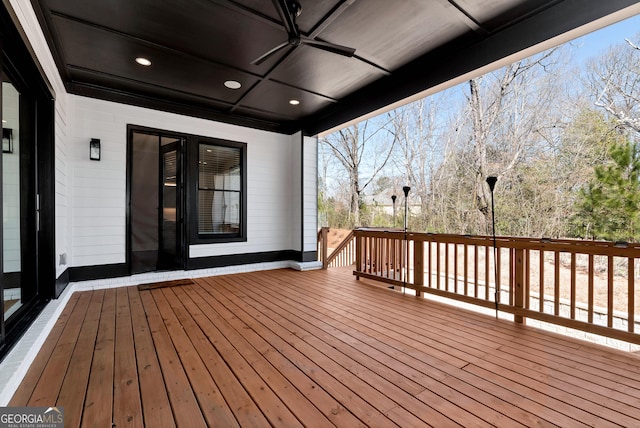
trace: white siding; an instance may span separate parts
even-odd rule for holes
[[[318,230],[317,213],[317,178],[318,174],[317,167],[317,145],[318,141],[317,137],[305,137],[303,142],[304,146],[303,173],[304,177],[303,200],[304,204],[303,208],[304,212],[304,226],[303,230],[304,236],[304,245],[303,252],[316,251],[317,247],[317,234]]]
[[[70,95],[74,109],[74,120],[69,157],[73,165],[72,228],[72,267],[125,262],[126,224],[126,128],[128,124],[225,139],[247,143],[247,197],[248,203],[247,242],[240,242],[189,246],[190,257],[200,257],[286,250],[292,249],[292,235],[295,231],[293,214],[292,179],[301,176],[290,163],[294,146],[291,136],[262,131],[147,109]],[[91,137],[101,139],[102,159],[98,162],[89,160],[88,148]]]
[[[295,166],[290,164],[293,145],[289,136],[242,128],[238,128],[239,134],[222,137],[228,139],[247,143],[247,242],[194,245],[190,246],[190,257],[200,257],[286,250],[292,249],[292,237],[295,232],[293,210],[295,198],[291,189],[291,183],[295,174]],[[200,135],[217,136],[200,132],[189,131]]]
[[[302,206],[301,166],[302,152],[303,150],[301,142],[302,137],[301,132],[291,135],[291,140],[292,148],[290,152],[290,165],[293,172],[291,179],[290,188],[292,201],[291,220],[292,230],[291,241],[291,248],[297,251],[301,251],[302,239]]]

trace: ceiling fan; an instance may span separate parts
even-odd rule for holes
[[[302,36],[296,23],[296,17],[300,15],[302,10],[301,6],[296,0],[272,0],[281,18],[283,24],[288,35],[288,40],[275,47],[250,63],[254,65],[259,65],[265,61],[277,52],[290,46],[306,45],[348,57],[354,57],[355,49]]]

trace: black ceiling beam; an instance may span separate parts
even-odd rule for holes
[[[251,128],[289,134],[296,132],[300,129],[296,121],[277,122],[218,112],[205,105],[198,105],[175,102],[165,98],[161,98],[148,95],[135,94],[124,91],[119,91],[109,88],[77,82],[72,82],[66,85],[69,93],[82,96],[129,105],[194,117]]]
[[[634,0],[565,0],[543,10],[536,14],[483,38],[475,34],[476,42],[470,35],[468,41],[460,40],[421,57],[402,67],[390,76],[384,77],[363,89],[344,98],[336,105],[330,106],[307,120],[302,127],[306,135],[315,135],[422,92],[511,55],[638,3]]]
[[[463,22],[472,30],[477,33],[483,35],[488,35],[489,32],[484,28],[483,28],[477,20],[454,0],[447,0],[447,2],[460,12],[460,17]]]

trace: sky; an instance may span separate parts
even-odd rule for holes
[[[572,46],[571,53],[571,63],[579,67],[583,64],[590,58],[599,56],[606,51],[611,46],[626,43],[625,39],[629,39],[635,44],[640,46],[640,14],[612,25],[596,31],[569,42]],[[458,88],[461,84],[447,91],[456,94],[453,96],[464,96],[462,92]],[[329,172],[327,179],[329,185],[333,184],[332,173]]]
[[[636,35],[640,33],[640,14],[610,26],[581,37],[571,42],[575,46],[574,55],[575,60],[583,62],[591,57],[597,56],[605,51],[609,46],[624,43],[626,37],[636,44],[640,46],[640,40],[634,40]]]

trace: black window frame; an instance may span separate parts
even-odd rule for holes
[[[200,137],[189,137],[189,163],[188,167],[190,194],[187,203],[187,211],[189,214],[189,222],[191,226],[189,229],[190,245],[218,243],[243,242],[247,242],[247,143],[207,137]],[[240,226],[238,232],[209,234],[199,232],[199,192],[200,188],[199,177],[199,154],[201,145],[215,146],[240,149],[241,182],[240,187]]]

